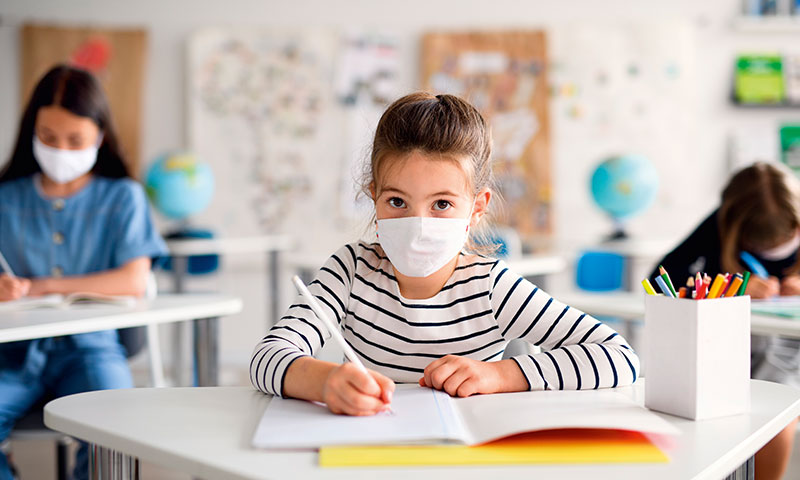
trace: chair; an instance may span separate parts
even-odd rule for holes
[[[45,398],[33,406],[29,412],[16,423],[8,439],[14,441],[53,439],[56,443],[56,472],[58,480],[65,480],[69,479],[68,458],[68,447],[73,442],[72,438],[61,433],[48,429],[43,423],[43,409],[45,405],[52,398]],[[140,352],[146,343],[150,343],[148,339],[148,327],[134,327],[118,330],[120,342],[126,349],[126,357],[131,358]]]
[[[579,289],[595,292],[606,292],[618,290],[624,287],[625,267],[626,260],[624,256],[618,253],[603,251],[584,251],[577,260],[576,269],[576,283]]]
[[[68,463],[68,448],[72,441],[71,437],[49,429],[43,423],[43,409],[49,398],[45,398],[32,407],[29,412],[16,423],[10,435],[8,440],[30,440],[53,439],[56,443],[56,471],[58,480],[65,480],[69,478]],[[148,326],[126,328],[118,330],[120,344],[126,349],[126,358],[130,359],[136,355],[147,345],[150,357],[150,374],[152,386],[157,387],[165,386],[158,334],[158,325],[146,325]],[[145,298],[152,299],[157,295],[157,288],[155,275],[151,272],[148,278]]]

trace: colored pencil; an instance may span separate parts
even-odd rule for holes
[[[724,294],[724,297],[731,297],[737,294],[740,287],[743,281],[743,277],[740,273],[736,273],[731,281],[729,286]]]
[[[677,296],[677,293],[671,280],[666,270],[662,265],[659,266],[659,271],[664,279],[668,287],[673,294],[673,296]]]
[[[717,274],[707,294],[707,298],[712,299],[717,298],[720,292],[725,281],[725,277],[721,274]]]
[[[643,279],[641,283],[643,287],[648,295],[656,295],[656,292],[652,285],[646,277],[645,279]]]
[[[699,271],[696,275],[695,286],[695,299],[699,300],[705,298],[705,293],[706,287],[703,281],[702,275]]]
[[[654,279],[661,290],[666,296],[675,298],[673,297],[677,296],[671,291],[667,285],[665,280],[664,280],[663,276],[658,276]]]
[[[738,295],[745,295],[746,289],[751,275],[751,271],[746,271],[744,274],[743,280],[741,286],[739,290]]]

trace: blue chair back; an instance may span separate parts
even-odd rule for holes
[[[583,290],[599,292],[617,290],[623,287],[623,281],[625,269],[625,257],[617,253],[602,251],[584,251],[577,260],[576,271],[576,282],[578,287]]]

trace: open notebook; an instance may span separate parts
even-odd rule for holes
[[[443,443],[474,445],[525,432],[569,428],[582,428],[627,430],[670,435],[680,432],[662,418],[615,391],[560,391],[526,392],[472,396],[467,398],[453,398],[442,392],[411,385],[399,385],[393,397],[392,412],[368,417],[353,417],[331,414],[324,405],[295,399],[273,398],[266,409],[251,441],[255,447],[277,449],[316,448],[335,445],[405,445]]]
[[[751,311],[754,313],[773,315],[792,318],[800,318],[800,296],[784,296],[780,297],[775,297],[768,299],[751,299]]]
[[[0,302],[0,312],[26,310],[40,308],[66,308],[72,305],[92,303],[106,304],[124,306],[133,306],[137,303],[137,298],[132,296],[114,296],[91,293],[76,292],[67,295],[55,294],[46,295],[38,297],[26,297],[10,301]]]

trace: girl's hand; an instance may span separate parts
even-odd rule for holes
[[[467,397],[474,394],[520,391],[527,390],[527,381],[514,360],[505,360],[497,362],[484,362],[459,356],[447,355],[432,362],[424,369],[424,375],[419,381],[419,385],[445,391],[452,396]]]
[[[779,281],[776,277],[771,276],[766,279],[753,275],[751,275],[745,293],[746,294],[755,299],[760,299],[769,298],[781,294],[781,286]]]
[[[780,295],[785,296],[800,295],[800,275],[793,274],[785,277],[781,280],[780,287]]]
[[[4,273],[0,275],[0,301],[6,301],[15,300],[27,295],[28,295],[31,287],[31,281],[27,279],[8,276],[10,275]]]
[[[367,375],[351,362],[347,362],[332,370],[325,381],[322,392],[322,396],[330,411],[336,414],[344,414],[358,416],[365,416],[372,415],[388,409],[395,386],[392,380],[377,372],[369,371]]]

